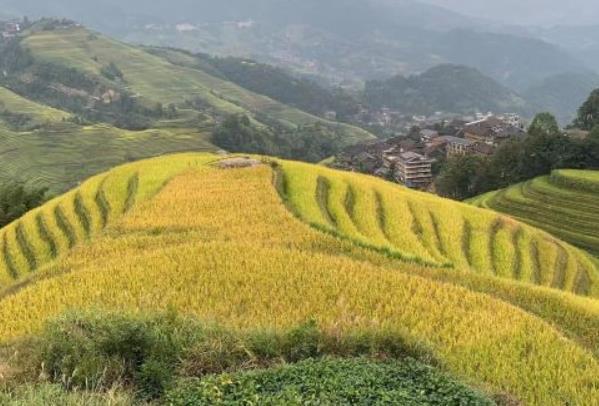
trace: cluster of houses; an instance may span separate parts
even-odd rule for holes
[[[497,147],[506,141],[525,136],[524,122],[515,114],[498,115],[487,114],[477,117],[472,121],[467,121],[462,118],[455,118],[442,124],[436,123],[423,128],[413,127],[409,134],[382,140],[378,140],[351,146],[338,155],[334,167],[367,173],[396,181],[410,188],[425,190],[429,189],[433,183],[433,164],[442,157],[460,155],[478,155],[487,156],[492,155]]]
[[[16,22],[0,22],[0,30],[2,34],[2,38],[4,39],[8,39],[16,37],[17,35],[21,30],[21,24]]]

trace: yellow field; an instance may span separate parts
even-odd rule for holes
[[[342,172],[295,162],[283,162],[280,173],[289,204],[302,220],[359,243],[386,250],[404,258],[438,267],[442,265],[471,270],[477,273],[514,279],[533,284],[551,287],[599,298],[599,273],[593,260],[585,253],[543,232],[492,212],[478,209],[423,193],[414,192],[367,176]]]
[[[567,255],[566,275],[571,275],[573,263],[583,262],[594,279],[597,271],[581,252],[534,229],[481,210],[405,190],[382,181],[291,162],[282,162],[277,177],[269,166],[223,171],[208,164],[218,158],[211,155],[188,154],[133,163],[92,179],[77,190],[46,205],[2,232],[20,276],[29,264],[22,240],[25,235],[37,264],[39,278],[3,297],[0,307],[0,339],[7,340],[37,331],[44,321],[69,309],[103,309],[140,312],[171,308],[240,329],[286,328],[313,317],[328,330],[338,334],[358,330],[385,330],[407,334],[431,346],[449,370],[475,384],[510,393],[532,405],[593,404],[599,397],[599,364],[593,352],[599,345],[599,301],[558,290],[513,280],[505,271],[519,257],[521,274],[539,277],[539,284],[549,286],[547,272]],[[49,245],[32,222],[42,212],[58,248],[58,260],[48,260]],[[69,237],[58,224],[55,208],[60,206],[76,238],[75,248],[69,251]],[[537,246],[539,263],[536,269],[525,249],[518,255],[514,243]],[[273,177],[287,201],[287,208],[273,184]],[[466,240],[469,254],[461,250]]]

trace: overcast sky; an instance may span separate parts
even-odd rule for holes
[[[448,8],[464,14],[500,21],[505,23],[514,24],[557,25],[557,24],[582,25],[592,24],[599,25],[599,0],[422,0],[427,2]]]

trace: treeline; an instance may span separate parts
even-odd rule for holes
[[[434,67],[419,75],[405,76],[400,75],[384,80],[372,80],[366,82],[362,99],[363,103],[373,109],[379,109],[385,107],[394,109],[406,114],[432,114],[437,111],[442,111],[460,113],[470,113],[474,111],[524,111],[528,109],[525,101],[514,93],[491,78],[484,75],[476,69],[464,66],[447,64]]]
[[[224,120],[222,124],[216,127],[213,133],[212,140],[214,144],[230,152],[256,153],[294,159],[299,159],[311,162],[317,162],[338,152],[338,148],[340,135],[333,129],[318,123],[312,125],[300,127],[292,131],[286,129],[274,127],[263,127],[256,125],[245,115],[231,115]]]
[[[444,196],[460,200],[470,198],[494,190],[503,188],[540,176],[549,174],[553,169],[599,169],[599,128],[592,123],[591,115],[599,124],[599,109],[595,110],[598,114],[587,114],[589,109],[581,108],[582,116],[576,122],[587,122],[586,128],[593,125],[594,129],[586,139],[578,139],[566,136],[560,129],[554,117],[548,113],[538,114],[528,129],[528,134],[524,139],[508,142],[499,147],[492,157],[482,157],[473,155],[450,157],[436,180],[436,191]]]

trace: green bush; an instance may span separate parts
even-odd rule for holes
[[[211,374],[267,367],[279,364],[329,356],[348,357],[363,356],[398,359],[411,357],[433,362],[433,358],[427,349],[396,332],[380,333],[358,332],[341,335],[326,334],[313,321],[281,333],[269,331],[234,332],[201,323],[195,319],[179,317],[170,313],[152,316],[132,316],[98,312],[94,313],[70,313],[46,325],[40,336],[26,343],[21,353],[33,354],[26,362],[30,376],[47,375],[50,382],[59,383],[70,390],[106,390],[116,386],[129,386],[144,399],[159,398],[172,385],[176,377],[202,377]]]
[[[167,393],[167,403],[174,406],[195,405],[224,405],[263,404],[267,405],[344,404],[364,405],[379,404],[423,405],[490,405],[495,404],[482,394],[472,390],[430,367],[412,359],[405,359],[400,362],[394,361],[378,362],[362,358],[352,359],[325,358],[320,360],[308,359],[295,364],[272,369],[212,376],[202,379],[182,379],[175,388]]]

